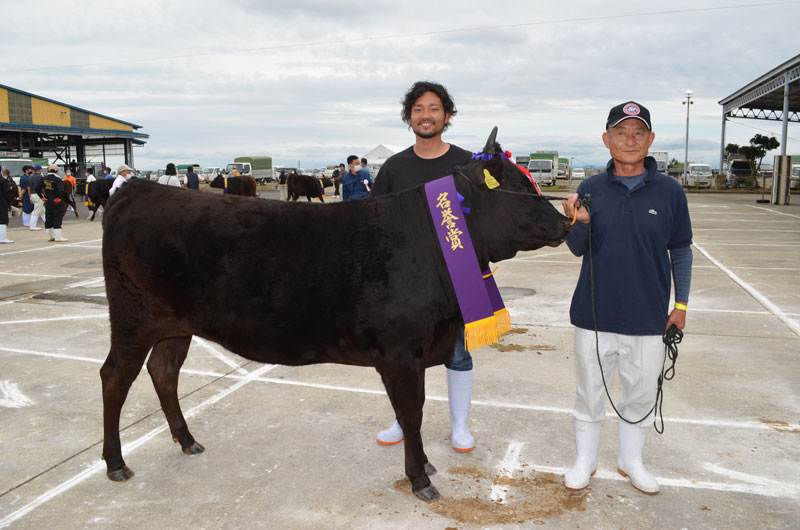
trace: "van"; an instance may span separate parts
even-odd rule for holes
[[[728,166],[726,187],[730,188],[739,187],[744,185],[749,181],[752,176],[752,170],[748,161],[740,159],[734,159],[736,160],[731,160]]]
[[[703,187],[712,188],[714,181],[712,171],[709,164],[695,163],[690,163],[688,167],[688,171],[686,185],[690,187]]]
[[[800,189],[800,164],[793,164],[791,169],[790,180],[790,189]]]
[[[26,165],[33,166],[34,162],[30,159],[18,158],[0,158],[0,165],[4,169],[9,169],[9,174],[17,185],[19,185],[20,178],[22,175],[22,167]]]

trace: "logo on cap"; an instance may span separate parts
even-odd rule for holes
[[[623,112],[628,115],[635,116],[639,114],[640,114],[640,108],[634,103],[627,103],[623,108]]]

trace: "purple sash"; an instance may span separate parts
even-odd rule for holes
[[[481,273],[475,252],[455,187],[453,176],[450,175],[425,184],[425,190],[429,208],[446,264],[447,269],[454,288],[465,325],[465,347],[469,352],[481,346],[498,342],[501,334],[510,329],[510,319],[492,275],[488,270]]]

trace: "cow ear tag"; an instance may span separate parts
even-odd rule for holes
[[[484,181],[486,185],[489,189],[493,189],[499,187],[500,185],[496,179],[491,175],[487,168],[482,171],[485,177]]]

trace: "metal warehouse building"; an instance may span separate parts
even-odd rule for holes
[[[134,166],[133,146],[143,146],[150,135],[138,131],[142,126],[106,116],[0,84],[0,157],[46,158],[67,165],[73,158],[79,166],[79,176],[83,176],[83,169],[88,165],[106,164],[106,156],[123,156],[126,164]]]

